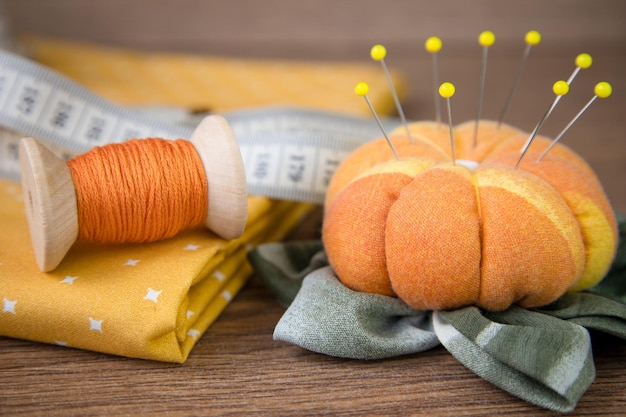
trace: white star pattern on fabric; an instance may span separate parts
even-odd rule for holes
[[[103,320],[96,320],[90,317],[89,316],[90,326],[90,330],[93,331],[103,332],[102,327]]]
[[[54,343],[59,346],[67,347],[67,342],[61,341],[55,341]]]
[[[233,299],[231,298],[233,298],[231,293],[227,291],[223,291],[221,296],[229,302]]]
[[[198,245],[189,244],[183,249],[185,250],[194,251],[200,248],[200,246]]]
[[[223,282],[226,277],[225,276],[222,272],[218,271],[214,271],[212,275],[218,280],[218,281]]]
[[[153,290],[152,288],[148,288],[146,296],[145,295],[144,300],[148,300],[152,301],[156,303],[158,301],[158,297],[161,293],[162,291]]]
[[[72,285],[77,278],[80,278],[77,276],[67,276],[62,280],[61,279],[60,283],[65,283],[71,285]]]
[[[195,313],[193,311],[189,310],[187,310],[186,314],[186,318],[188,319],[192,317]]]
[[[135,266],[141,261],[138,259],[129,259],[122,265],[127,266]]]
[[[17,302],[17,300],[9,300],[6,298],[4,298],[3,302],[4,300],[3,312],[14,314],[16,314],[15,310],[15,306]]]
[[[197,340],[200,335],[200,331],[196,329],[190,329],[189,331],[188,329],[187,335],[191,337],[195,340]]]

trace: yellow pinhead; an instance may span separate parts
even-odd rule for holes
[[[525,36],[525,42],[530,45],[536,45],[540,43],[541,39],[541,34],[537,31],[534,30],[527,32]]]
[[[495,43],[495,36],[493,32],[489,31],[483,31],[479,36],[478,40],[480,45],[484,47],[489,47]]]
[[[589,68],[592,64],[592,58],[589,54],[585,53],[581,53],[576,57],[575,62],[577,66],[583,69],[585,69]]]
[[[598,97],[603,98],[609,97],[612,93],[612,87],[610,83],[606,82],[598,82],[594,88],[594,92]]]
[[[439,92],[440,96],[444,98],[448,98],[452,97],[455,93],[455,86],[451,83],[449,82],[445,82],[441,84],[439,88]]]
[[[379,44],[374,46],[371,49],[370,54],[373,60],[378,61],[380,61],[384,59],[386,55],[386,48],[382,45]]]
[[[358,82],[360,83],[357,83],[354,90],[357,95],[362,96],[363,96],[367,95],[369,91],[369,87],[367,83],[363,82]]]
[[[553,91],[556,95],[561,96],[567,94],[569,90],[569,86],[567,82],[562,80],[559,80],[553,84]]]
[[[425,43],[425,48],[427,52],[432,53],[436,53],[440,51],[442,47],[442,43],[441,39],[435,36],[432,36],[427,39]]]

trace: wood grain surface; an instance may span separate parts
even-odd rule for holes
[[[626,212],[626,3],[620,0],[524,1],[398,1],[394,2],[325,0],[308,2],[233,0],[226,2],[191,0],[178,1],[110,0],[97,2],[74,0],[6,0],[3,8],[15,31],[152,50],[163,50],[263,58],[368,61],[371,44],[382,42],[388,47],[387,65],[404,71],[411,88],[406,98],[406,114],[411,119],[433,118],[430,56],[423,51],[423,41],[430,35],[442,36],[445,45],[440,56],[441,79],[454,82],[458,89],[452,103],[455,121],[461,122],[475,117],[481,51],[475,40],[480,30],[492,29],[498,37],[490,52],[483,116],[497,118],[523,50],[523,34],[535,28],[544,34],[543,42],[534,49],[505,121],[531,131],[552,100],[551,84],[570,75],[576,54],[587,51],[594,57],[594,65],[580,74],[571,90],[541,131],[553,137],[591,96],[594,83],[605,79],[613,84],[614,94],[609,99],[597,101],[562,140],[587,159],[598,174],[616,211]],[[511,396],[474,375],[441,347],[419,354],[381,361],[358,361],[328,357],[272,340],[273,328],[284,311],[255,276],[199,342],[185,364],[178,365],[136,360],[0,337],[0,415],[328,415],[521,415],[540,416],[557,415]],[[626,411],[626,341],[594,332],[592,338],[597,377],[571,415],[624,415]],[[322,210],[318,210],[293,234],[290,239],[318,238]]]

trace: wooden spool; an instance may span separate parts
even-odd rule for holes
[[[65,162],[40,143],[31,138],[22,138],[20,144],[20,164],[25,205],[33,249],[38,267],[43,272],[51,271],[57,267],[78,238],[79,230],[77,199],[71,173]],[[206,117],[197,127],[190,138],[202,162],[208,183],[208,206],[205,223],[209,229],[224,239],[234,239],[241,235],[245,227],[247,216],[247,193],[244,167],[238,143],[227,121],[221,116],[214,115]]]

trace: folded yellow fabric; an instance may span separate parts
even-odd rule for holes
[[[313,206],[306,204],[274,201],[263,197],[249,197],[248,223],[242,237],[233,241],[220,240],[203,228],[188,230],[170,239],[147,244],[107,245],[79,242],[74,245],[59,267],[50,273],[41,273],[37,268],[31,246],[20,185],[0,179],[0,335],[56,344],[126,356],[183,363],[195,344],[253,273],[245,257],[247,249],[260,243],[278,240],[291,230]],[[164,53],[148,53],[125,49],[31,37],[22,41],[31,58],[69,77],[98,94],[119,104],[176,106],[187,109],[220,111],[265,105],[290,105],[366,115],[370,110],[353,95],[353,84],[359,80],[367,80],[373,85],[371,99],[381,113],[392,110],[393,102],[381,69],[373,64],[282,62]],[[400,79],[394,74],[401,95],[404,89]]]
[[[366,65],[361,63],[309,62],[282,60],[263,60],[155,52],[149,53],[121,48],[95,46],[91,44],[62,41],[28,36],[23,42],[31,57],[37,61],[66,75],[96,93],[116,103],[132,105],[147,104],[159,104],[176,106],[198,110],[224,111],[271,105],[291,105],[358,115],[369,115],[369,109],[363,100],[356,100],[353,91],[356,82],[367,81],[370,85],[369,98],[381,114],[393,112],[395,105],[384,75],[379,65]],[[392,70],[391,75],[401,98],[406,91],[405,81],[401,74]]]
[[[309,209],[308,205],[274,201],[263,198],[250,198],[249,219],[243,237],[232,241],[221,240],[202,227],[183,232],[173,238],[148,244],[102,245],[79,241],[70,251],[59,267],[50,273],[39,273],[32,252],[20,186],[16,183],[2,180],[0,184],[0,215],[2,230],[0,237],[0,333],[8,336],[127,356],[175,362],[183,362],[198,339],[240,289],[252,271],[245,258],[247,247],[279,239],[295,225]]]

